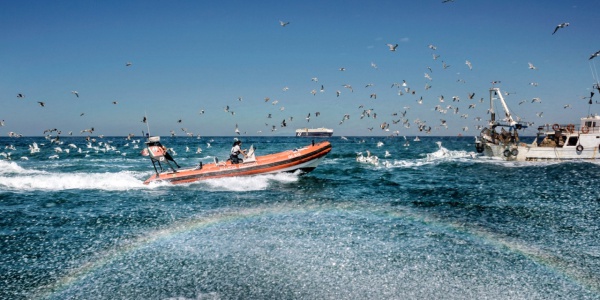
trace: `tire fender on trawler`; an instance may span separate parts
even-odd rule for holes
[[[577,145],[576,150],[578,152],[582,152],[584,149],[585,148],[581,145]]]

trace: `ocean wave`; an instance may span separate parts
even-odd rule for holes
[[[139,178],[140,174],[128,171],[123,171],[116,173],[84,173],[80,172],[68,173],[58,173],[35,171],[27,170],[17,166],[16,171],[12,174],[0,173],[0,189],[16,191],[27,191],[36,190],[55,191],[76,189],[89,190],[121,190],[140,189],[147,188]]]
[[[437,164],[442,162],[453,161],[470,161],[477,156],[474,152],[459,150],[450,150],[443,147],[441,142],[435,142],[438,146],[438,150],[433,152],[424,154],[425,158],[402,160],[395,160],[391,161],[387,160],[380,160],[380,164],[384,167],[393,168],[391,167],[407,168],[411,168],[420,167],[426,165]]]
[[[203,185],[212,191],[242,191],[246,192],[248,191],[267,190],[272,183],[286,183],[297,182],[299,179],[299,174],[293,173],[277,173],[275,174],[268,174],[252,176],[238,177],[227,177],[207,180],[189,184],[190,186],[195,185]]]

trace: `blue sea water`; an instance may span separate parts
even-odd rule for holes
[[[418,142],[400,137],[330,137],[334,149],[317,169],[306,175],[280,174],[210,180],[184,185],[154,184],[146,186],[141,183],[154,172],[148,158],[140,155],[144,141],[109,136],[88,144],[82,137],[62,138],[59,145],[43,138],[0,138],[0,281],[0,299],[600,299],[600,164],[587,162],[506,162],[477,157],[472,137],[424,137]],[[182,167],[227,157],[233,137],[163,137],[162,142],[176,152],[174,157]],[[310,143],[310,139],[290,137],[242,137],[245,147],[254,144],[259,155],[295,148]],[[358,152],[379,156],[379,165],[355,161]],[[32,154],[29,147],[35,141],[41,150]]]

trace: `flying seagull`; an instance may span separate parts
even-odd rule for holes
[[[561,23],[556,26],[552,34],[555,34],[560,28],[564,28],[570,25],[569,24],[569,23],[564,22],[566,23]]]
[[[396,49],[398,46],[398,44],[393,45],[391,44],[387,44],[387,47],[388,45],[390,51],[396,51]]]
[[[598,56],[600,56],[600,50],[596,52],[591,55],[589,59],[590,60]]]
[[[45,102],[38,101],[37,103],[42,107],[46,106],[45,105]]]
[[[77,91],[71,91],[71,93],[72,93],[77,97],[79,98],[79,95]]]
[[[290,22],[285,22],[280,20],[279,22],[282,27],[284,27],[290,24]]]

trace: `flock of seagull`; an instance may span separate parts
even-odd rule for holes
[[[388,111],[384,113],[386,120],[382,120],[378,128],[390,135],[400,135],[400,130],[392,130],[391,125],[401,124],[405,129],[415,125],[421,133],[429,134],[435,129],[448,128],[447,117],[443,115],[451,114],[463,119],[469,119],[470,111],[476,108],[477,104],[484,102],[483,98],[475,99],[475,92],[468,92],[464,100],[458,95],[453,95],[447,99],[444,95],[439,95],[437,101],[432,110],[440,114],[439,121],[432,122],[418,118],[410,119],[410,105],[404,106],[402,110],[396,112]],[[422,106],[425,102],[423,96],[417,95],[420,91],[412,86],[405,80],[401,82],[390,83],[398,96],[408,95],[417,97],[415,103]],[[295,120],[293,116],[287,117],[280,121],[272,122],[274,112],[266,114],[265,126],[272,132],[284,127]],[[359,105],[357,114],[359,119],[372,119],[383,118],[372,108],[366,108],[365,105]],[[439,62],[442,71],[452,67],[448,63],[440,59],[441,55],[437,51],[437,46],[429,44],[432,59]],[[433,77],[433,68],[429,66],[423,66],[426,70],[423,76],[426,80],[423,90],[430,90]],[[317,86],[309,91],[314,96],[325,92],[325,84],[319,82],[318,77],[313,77],[309,79]],[[351,85],[346,83],[341,85],[341,89],[335,89],[335,97],[341,97],[344,89],[351,93],[356,89]],[[304,120],[308,123],[314,118],[320,117],[321,112],[307,112]],[[43,135],[57,134],[57,138],[63,132],[55,128],[44,130]],[[352,113],[345,113],[339,120],[339,126],[351,119]],[[557,24],[552,35],[569,26],[568,22]],[[88,140],[96,129],[92,127],[80,130],[80,134],[88,133]],[[222,110],[231,116],[235,116],[235,112],[230,105],[226,105]],[[398,43],[387,43],[388,50],[395,53],[399,45]],[[247,134],[247,131],[242,131],[236,122],[233,132],[237,135]],[[279,104],[279,100],[273,100],[269,97],[265,97],[264,102],[275,106]],[[369,100],[376,100],[378,96],[376,92],[368,92]],[[182,126],[181,131],[188,136],[194,136],[194,133]],[[464,63],[469,71],[473,71],[473,64],[468,59]],[[291,22],[279,20],[279,26],[284,27],[289,26]],[[532,62],[528,62],[528,68],[533,71],[538,69]],[[375,83],[365,83],[363,89],[371,89]],[[541,103],[539,96],[531,99],[530,103]],[[71,93],[77,98],[81,97],[78,91],[72,89]],[[17,93],[17,99],[25,99],[25,93]],[[9,137],[18,137],[22,135],[10,131]],[[600,55],[600,50],[590,56],[590,60]],[[46,107],[46,101],[37,101],[40,107]],[[347,72],[347,67],[338,67],[339,72]],[[371,62],[372,69],[378,69],[377,63]],[[374,129],[374,125],[365,128],[371,133]],[[143,116],[141,123],[147,123],[147,117]],[[169,132],[173,136],[178,135],[174,129]],[[466,132],[470,129],[464,125],[461,130]],[[279,105],[278,110],[283,112],[286,108]],[[479,115],[473,118],[477,121],[483,120]],[[536,115],[541,118],[544,112],[537,112]],[[133,66],[131,62],[126,62],[125,67]],[[535,87],[539,84],[531,81],[530,85]],[[202,108],[198,114],[202,115],[206,112]],[[477,125],[474,129],[482,129],[484,126]],[[570,104],[565,104],[564,109],[571,108]],[[244,97],[238,97],[237,101],[242,102]],[[177,119],[178,124],[184,123],[182,119]],[[5,125],[5,121],[1,120],[0,127]],[[523,99],[519,105],[529,102]],[[119,101],[112,101],[112,105],[117,105]],[[282,91],[290,90],[286,85]],[[67,135],[72,135],[74,131],[69,131]],[[452,2],[452,0],[445,0],[442,2]],[[465,82],[461,78],[457,82]],[[512,93],[505,92],[506,96]],[[261,129],[256,133],[262,133]],[[82,112],[80,116],[86,114]]]

